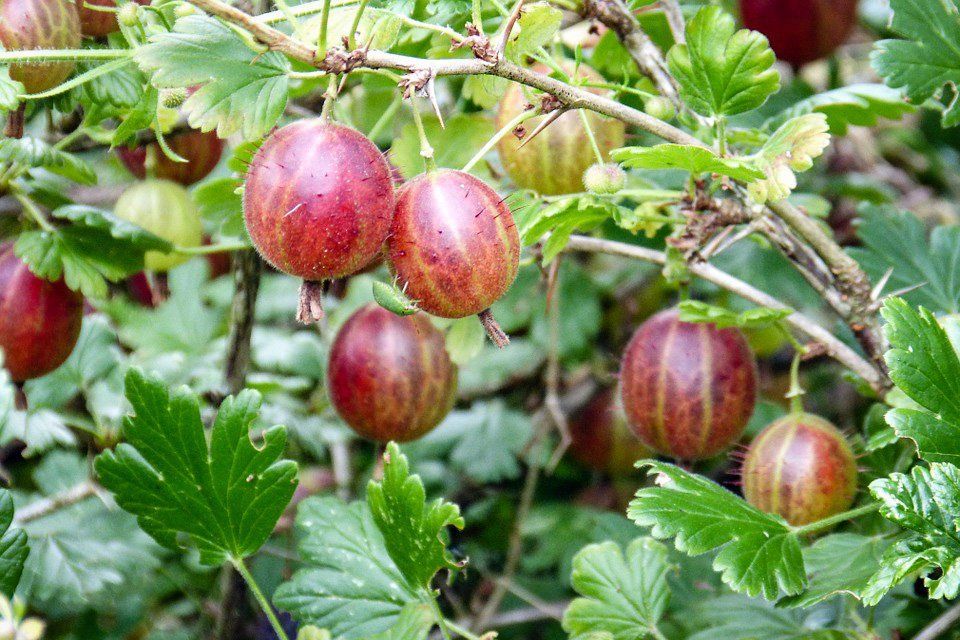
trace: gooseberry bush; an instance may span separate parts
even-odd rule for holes
[[[931,0],[0,0],[0,560],[0,640],[493,640],[884,640],[960,638],[960,381],[960,135],[960,3]]]

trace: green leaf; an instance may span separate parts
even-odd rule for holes
[[[736,180],[747,182],[764,178],[764,173],[747,160],[736,158],[722,158],[709,149],[693,145],[667,144],[661,144],[650,147],[627,147],[611,151],[611,158],[630,168],[655,169],[678,169],[686,171],[696,177],[704,173],[713,173],[728,176]]]
[[[468,362],[479,353],[486,343],[487,338],[483,326],[475,316],[468,316],[453,320],[445,335],[445,345],[452,362],[458,366]]]
[[[960,81],[960,15],[955,1],[935,0],[891,0],[890,7],[894,14],[890,28],[905,40],[883,40],[877,43],[871,57],[873,67],[889,87],[904,89],[913,104],[919,104],[941,93],[944,85],[956,86]],[[943,112],[943,126],[950,127],[960,123],[960,111],[955,94]]]
[[[915,106],[905,101],[903,92],[881,85],[864,83],[842,87],[814,95],[795,103],[791,106],[765,122],[764,129],[775,129],[788,120],[809,113],[819,112],[825,114],[831,134],[837,136],[845,135],[849,126],[875,126],[880,118],[896,120],[916,110]]]
[[[389,630],[396,624],[407,606],[426,603],[424,594],[409,584],[388,554],[383,536],[377,527],[366,504],[359,502],[347,505],[331,496],[310,498],[299,504],[295,526],[300,536],[298,546],[303,565],[291,578],[277,589],[274,599],[276,605],[288,611],[302,624],[310,624],[329,629],[335,636],[350,640],[364,638]]]
[[[434,150],[437,167],[461,168],[471,159],[473,155],[494,133],[494,126],[490,118],[479,114],[459,114],[445,121],[445,127],[441,127],[437,117],[423,117],[423,123],[427,136]],[[420,154],[420,144],[416,126],[412,123],[403,127],[398,138],[393,143],[390,153],[390,159],[399,169],[404,178],[411,178],[425,171],[424,159]]]
[[[152,84],[158,88],[201,86],[198,90],[188,97],[182,108],[187,112],[191,126],[206,131],[216,128],[218,137],[225,138],[240,131],[246,140],[265,136],[276,125],[286,106],[288,94],[288,74],[291,64],[278,52],[255,51],[234,31],[224,24],[210,17],[193,15],[178,20],[173,31],[153,35],[147,44],[136,49],[135,58],[143,71],[152,74]]]
[[[409,604],[401,610],[396,622],[389,630],[368,637],[367,640],[426,640],[435,620],[434,614],[429,605],[423,604]]]
[[[440,569],[459,570],[462,565],[456,561],[446,547],[448,533],[446,527],[450,525],[462,530],[464,524],[458,506],[440,499],[427,503],[423,484],[419,476],[410,474],[408,461],[395,443],[389,443],[384,456],[384,468],[382,482],[371,481],[367,488],[367,499],[373,518],[384,537],[386,549],[396,565],[411,584],[423,589],[429,589],[432,578]]]
[[[895,408],[887,413],[886,419],[900,437],[908,437],[916,443],[921,457],[932,462],[960,462],[960,361],[945,331],[931,313],[925,309],[913,310],[905,300],[895,298],[887,301],[881,312],[887,323],[885,329],[891,348],[885,355],[891,379],[905,394],[918,404],[920,408]]]
[[[241,237],[247,238],[247,234],[243,218],[242,201],[237,189],[240,184],[236,178],[225,177],[206,180],[193,189],[192,194],[197,205],[202,218],[213,223],[220,236]]]
[[[780,87],[780,74],[772,67],[776,59],[765,37],[759,33],[745,29],[737,31],[733,17],[718,7],[710,6],[701,9],[687,25],[686,34],[687,45],[679,44],[669,50],[668,61],[670,70],[679,83],[681,95],[691,108],[704,115],[718,116],[739,114],[760,107]]]
[[[924,579],[931,599],[954,599],[960,592],[960,538],[958,534],[956,515],[960,510],[960,468],[947,463],[932,463],[929,467],[915,466],[909,474],[895,473],[889,477],[876,480],[870,484],[871,493],[881,504],[881,514],[913,534],[898,542],[885,553],[880,571],[873,577],[864,593],[863,600],[868,605],[876,604],[885,592],[909,576],[918,572],[927,574]],[[932,577],[930,572],[937,569],[941,571],[939,577]]]
[[[551,262],[563,249],[575,231],[588,231],[594,229],[607,220],[620,215],[629,216],[632,212],[610,200],[601,198],[591,194],[581,194],[559,199],[545,206],[533,205],[529,214],[524,216],[518,216],[517,222],[522,242],[526,245],[531,245],[540,240],[543,235],[549,232],[550,236],[545,243],[543,249],[543,264]]]
[[[882,557],[890,542],[879,537],[870,537],[848,533],[839,533],[823,537],[803,550],[804,563],[808,572],[808,586],[801,595],[785,597],[777,603],[777,607],[807,608],[840,594],[847,594],[859,598],[872,576],[879,570]]]
[[[658,621],[665,611],[669,597],[667,574],[670,568],[665,545],[648,538],[637,538],[628,545],[625,552],[614,542],[589,545],[579,552],[573,560],[572,587],[582,596],[571,603],[564,615],[563,626],[573,640],[588,639],[599,633],[609,633],[612,640],[633,640],[652,636]]]
[[[816,616],[804,615],[798,611],[774,609],[772,605],[762,600],[733,595],[722,595],[715,598],[701,599],[695,606],[684,612],[684,617],[694,624],[698,631],[687,636],[686,640],[850,640],[854,637],[844,631],[823,628],[824,622]]]
[[[168,252],[173,249],[170,243],[131,223],[116,218],[113,214],[85,205],[67,205],[53,211],[52,217],[71,223],[53,231],[39,230],[22,233],[17,239],[15,249],[16,255],[26,262],[33,273],[42,278],[53,280],[63,278],[69,288],[80,291],[89,298],[104,298],[107,292],[106,280],[117,281],[143,269],[143,256],[146,251],[154,250]]]
[[[151,128],[157,116],[159,93],[157,89],[151,85],[147,85],[137,103],[122,120],[115,130],[111,143],[114,147],[127,143],[134,139],[137,133],[142,130]]]
[[[0,488],[0,594],[10,599],[13,595],[19,582],[29,550],[26,533],[13,525],[14,517],[14,503],[9,491]]]
[[[17,108],[20,102],[18,96],[25,94],[24,86],[18,81],[14,80],[9,76],[9,66],[0,66],[0,112],[11,111]]]
[[[762,329],[775,324],[792,314],[792,310],[761,308],[753,308],[739,313],[700,301],[692,300],[687,300],[680,303],[679,307],[681,320],[685,322],[702,323],[712,323],[721,328],[736,327],[744,329]]]
[[[923,305],[936,312],[951,313],[960,312],[960,243],[960,228],[954,225],[936,227],[927,241],[925,224],[911,213],[884,206],[866,205],[859,210],[860,223],[856,231],[863,247],[849,249],[850,254],[861,263],[874,282],[878,281],[892,268],[886,289],[896,291],[913,287],[918,288],[903,295],[913,305]]]
[[[514,61],[521,61],[524,57],[533,53],[541,47],[549,44],[560,29],[563,17],[563,13],[557,8],[545,2],[537,2],[525,5],[515,25],[505,51],[507,57]],[[498,41],[503,34],[499,31],[494,41]]]
[[[756,164],[765,174],[765,179],[752,182],[747,188],[752,199],[759,203],[773,202],[785,199],[797,186],[796,173],[806,171],[812,167],[814,159],[820,156],[829,144],[830,138],[825,114],[820,113],[811,113],[788,120],[775,131],[753,157]]]
[[[662,539],[674,537],[677,549],[692,556],[719,549],[713,563],[715,570],[722,572],[722,580],[735,591],[775,599],[781,591],[789,596],[799,593],[807,583],[798,538],[782,518],[762,512],[708,479],[687,472],[671,464],[646,460],[643,464],[657,473],[657,486],[640,489],[629,507],[628,516],[641,526],[651,528],[652,536]]]
[[[10,164],[29,169],[42,168],[81,184],[90,185],[97,183],[97,175],[89,165],[72,154],[60,150],[37,138],[25,137],[19,139],[6,137],[0,140],[0,164]]]
[[[137,516],[140,526],[164,547],[179,549],[178,534],[185,533],[199,550],[202,564],[218,565],[230,560],[239,560],[257,551],[269,535],[297,487],[297,463],[281,459],[287,437],[282,426],[264,430],[259,448],[250,440],[250,425],[256,418],[260,403],[259,394],[248,389],[223,401],[214,424],[208,447],[196,397],[183,388],[170,394],[160,381],[146,377],[141,371],[132,368],[126,377],[126,395],[135,413],[124,421],[125,442],[97,457],[96,469],[104,486],[114,493],[120,506]]]

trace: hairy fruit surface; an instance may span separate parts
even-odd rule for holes
[[[584,172],[597,161],[580,113],[576,109],[566,112],[529,141],[512,134],[505,135],[498,144],[497,149],[506,171],[517,185],[547,195],[555,195],[582,192]],[[620,121],[589,111],[584,112],[605,162],[611,150],[623,146],[625,142],[625,125]],[[512,84],[501,101],[496,118],[496,127],[501,128],[525,110],[534,96],[527,97],[521,84]],[[578,69],[578,76],[598,83],[603,80],[595,71],[581,64]],[[549,114],[527,119],[523,125],[526,135],[530,135]],[[545,66],[537,65],[534,70],[544,74],[550,72]],[[565,71],[572,74],[574,70],[572,64],[566,64]]]
[[[299,121],[281,128],[270,136],[255,155],[247,175],[243,201],[244,216],[251,239],[263,258],[280,270],[308,281],[321,281],[351,275],[369,264],[379,253],[389,233],[395,202],[391,171],[379,149],[358,131],[317,118]]]
[[[330,353],[328,376],[331,399],[339,415],[358,433],[366,438],[380,442],[413,440],[420,437],[437,426],[450,410],[455,399],[456,370],[446,351],[444,338],[424,314],[400,317],[374,304],[369,304],[354,313],[338,332]]]
[[[0,42],[7,51],[38,49],[77,49],[81,42],[80,20],[73,0],[3,0],[0,4]],[[36,64],[14,64],[9,67],[10,78],[22,83],[27,94],[43,92],[60,84],[70,75],[74,68],[74,63],[69,60]]]
[[[152,143],[146,146],[130,147],[117,147],[117,154],[123,164],[133,175],[142,180],[146,177],[146,163],[148,151],[151,155],[154,163],[154,174],[156,178],[173,181],[186,186],[192,185],[209,175],[216,167],[220,160],[225,143],[213,131],[205,132],[191,130],[168,137],[167,142],[173,152],[187,160],[186,163],[173,161],[161,151],[157,143]]]
[[[643,443],[659,453],[683,460],[697,460],[711,457],[730,447],[741,435],[754,409],[757,389],[756,363],[742,333],[736,328],[718,329],[715,325],[682,322],[675,308],[657,314],[642,324],[635,332],[624,353],[620,377],[623,404],[631,427]]]
[[[199,247],[202,241],[202,227],[198,209],[188,192],[180,185],[170,181],[153,179],[137,183],[128,188],[118,199],[115,205],[115,216],[131,222],[180,247]],[[166,271],[187,261],[190,255],[173,253],[165,254],[155,251],[145,253],[145,268],[152,271]]]
[[[794,526],[804,525],[847,510],[852,505],[857,489],[857,465],[853,451],[841,432],[830,422],[816,415],[801,413],[786,416],[774,422],[763,430],[753,442],[743,462],[742,475],[744,495],[748,502],[761,510],[780,515]]]
[[[746,27],[758,31],[766,36],[778,59],[788,62],[795,67],[830,55],[848,38],[856,22],[857,0],[740,0],[741,16]]]
[[[423,310],[440,317],[459,318],[483,312],[506,292],[515,279],[519,264],[520,240],[510,209],[495,191],[479,179],[462,171],[442,169],[417,176],[400,187],[389,245],[389,259],[407,296]]]
[[[3,364],[15,382],[20,382],[42,376],[58,368],[69,356],[76,344],[81,328],[83,313],[83,299],[81,295],[69,289],[62,280],[53,282],[37,278],[15,254],[11,244],[0,248],[0,347],[3,351]]]

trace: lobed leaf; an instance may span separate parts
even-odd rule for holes
[[[668,143],[647,147],[626,147],[611,151],[611,158],[630,168],[655,169],[678,169],[686,171],[695,177],[708,172],[728,176],[736,180],[747,182],[764,178],[764,173],[748,160],[737,158],[723,158],[708,148],[692,145],[684,145]]]
[[[242,559],[258,550],[269,536],[292,495],[297,483],[297,463],[281,459],[286,440],[284,427],[275,427],[262,432],[263,443],[258,449],[250,439],[250,424],[256,419],[261,396],[250,389],[226,399],[220,406],[208,447],[196,397],[183,389],[170,394],[159,380],[149,378],[137,369],[131,369],[126,376],[126,395],[135,412],[124,421],[125,442],[97,457],[96,469],[104,486],[115,494],[119,506],[135,515],[141,527],[162,545],[174,550],[182,546],[179,536],[184,533],[199,550],[201,563],[213,566]]]
[[[657,473],[657,486],[639,489],[628,510],[628,516],[642,527],[651,527],[651,534],[658,539],[675,538],[675,548],[691,556],[718,550],[712,566],[722,573],[722,580],[735,591],[774,600],[780,592],[790,596],[798,593],[807,585],[799,539],[782,518],[761,511],[706,478],[687,472],[673,465],[655,461],[639,463]]]
[[[29,552],[26,533],[18,527],[14,526],[14,505],[12,497],[7,489],[0,489],[0,593],[7,598],[11,598],[19,583],[26,559]]]

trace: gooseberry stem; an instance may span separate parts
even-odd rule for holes
[[[446,620],[446,624],[451,631],[467,640],[481,640],[480,636],[477,635],[462,627],[458,624],[450,620]]]
[[[470,160],[463,166],[462,171],[468,172],[504,137],[515,129],[523,122],[539,114],[541,109],[535,108],[533,109],[525,110],[512,119],[492,136]]]
[[[362,0],[354,14],[348,37],[348,48],[352,51],[356,45],[356,33],[363,15],[368,4],[369,0]]]
[[[331,0],[324,0],[324,2],[321,13],[320,24],[318,38],[318,46],[316,54],[318,58],[325,57],[327,50],[327,37]]]
[[[231,563],[247,584],[258,603],[266,616],[278,638],[281,640],[290,640],[276,616],[275,612],[254,578],[244,563],[242,559],[231,559]]]
[[[881,504],[877,502],[871,502],[871,503],[804,525],[796,527],[790,527],[793,533],[799,535],[804,535],[830,528],[837,524],[880,510]]]
[[[251,248],[250,244],[238,241],[234,242],[206,245],[195,247],[185,247],[177,246],[174,250],[178,253],[189,255],[205,255],[223,252],[230,252],[244,250]]]
[[[597,141],[586,114],[583,109],[579,109],[578,112],[588,139],[595,156],[598,164],[603,164],[605,161],[598,145]]]
[[[420,113],[415,103],[415,98],[411,96],[410,101],[413,117],[418,133],[420,144],[420,154],[424,159],[427,172],[433,171],[437,168],[434,157],[434,149],[431,145],[427,137]]]
[[[111,60],[119,58],[130,57],[132,50],[128,49],[37,49],[35,50],[22,50],[0,51],[0,63],[8,64],[25,63],[33,63],[51,61]]]

